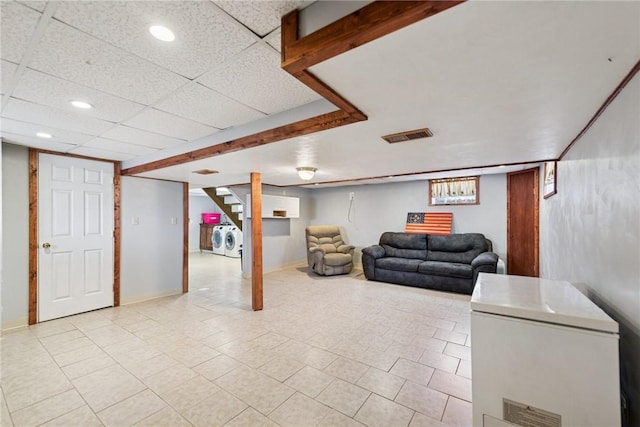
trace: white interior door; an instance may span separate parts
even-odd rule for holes
[[[112,163],[45,154],[39,154],[38,180],[38,322],[88,311],[113,305],[114,189],[113,183],[114,167]]]

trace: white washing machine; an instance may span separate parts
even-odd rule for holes
[[[229,257],[239,258],[242,244],[242,233],[237,227],[233,226],[229,226],[226,232],[224,242],[224,254]]]
[[[226,232],[228,227],[226,226],[219,225],[214,227],[212,234],[212,250],[214,254],[225,255],[225,238]]]

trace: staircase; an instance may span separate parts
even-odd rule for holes
[[[243,209],[243,205],[240,200],[233,195],[229,190],[222,188],[209,187],[202,189],[217,205],[223,212],[226,216],[226,218],[242,231]]]

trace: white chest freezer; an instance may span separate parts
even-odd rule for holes
[[[471,300],[472,401],[474,426],[581,427],[593,426],[597,427],[620,426],[620,408],[618,342],[618,324],[568,282],[526,277],[480,273]]]

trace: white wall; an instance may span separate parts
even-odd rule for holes
[[[123,304],[182,292],[183,204],[183,184],[179,183],[131,177],[122,177],[121,210],[121,300]],[[133,224],[135,218],[139,224]],[[175,218],[175,224],[171,221]]]
[[[6,329],[27,324],[28,316],[28,284],[29,278],[28,263],[29,259],[28,246],[28,214],[29,210],[28,197],[29,193],[28,184],[28,148],[10,144],[2,143],[2,254],[1,297],[2,306],[1,329]]]
[[[541,277],[567,280],[585,288],[589,297],[611,315],[620,325],[621,385],[631,402],[632,419],[628,425],[640,425],[640,124],[640,76],[633,79],[590,129],[557,165],[557,194],[540,202],[540,257]]]
[[[200,225],[202,222],[202,218],[201,214],[204,213],[222,212],[209,196],[205,195],[189,195],[189,251],[199,251],[200,229]]]
[[[300,198],[300,218],[282,219],[263,219],[263,271],[266,272],[301,263],[306,263],[306,251],[305,228],[309,223],[308,219],[310,214],[309,196],[310,190],[298,188],[289,188],[285,189],[264,185],[262,190],[263,194],[279,195],[283,196],[296,197]],[[246,278],[251,275],[251,218],[246,218],[243,222],[243,273]],[[246,201],[246,197],[250,192],[250,186],[238,186],[231,189],[241,201]]]
[[[480,204],[460,206],[428,206],[428,180],[315,189],[311,190],[311,209],[309,224],[331,224],[340,226],[348,242],[356,246],[356,264],[361,262],[361,248],[378,243],[381,234],[386,231],[404,231],[407,213],[436,211],[453,212],[453,233],[481,232],[492,241],[494,251],[506,260],[506,174],[480,176]],[[349,193],[354,192],[354,199],[350,208]]]

